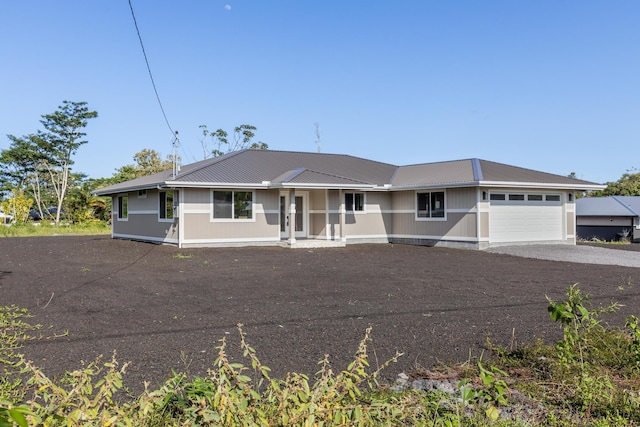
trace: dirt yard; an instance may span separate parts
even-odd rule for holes
[[[234,361],[239,361],[237,323],[243,323],[248,342],[256,349],[263,363],[272,368],[275,377],[291,371],[313,374],[325,353],[330,354],[334,371],[345,368],[369,324],[374,328],[369,350],[372,368],[400,351],[405,355],[386,372],[385,379],[391,382],[399,372],[446,363],[463,362],[480,356],[488,335],[497,344],[526,343],[540,337],[550,342],[560,337],[560,326],[549,321],[545,295],[559,301],[569,285],[576,283],[592,295],[594,304],[604,304],[614,300],[626,306],[616,315],[606,319],[619,326],[628,314],[640,314],[640,269],[623,267],[539,260],[475,251],[395,245],[352,245],[345,248],[291,250],[279,248],[188,249],[111,239],[105,236],[67,237],[0,238],[0,304],[27,307],[48,334],[68,331],[67,337],[30,342],[23,351],[52,377],[76,368],[102,354],[108,359],[116,349],[118,361],[132,363],[124,382],[134,390],[140,390],[144,380],[156,387],[173,369],[203,376],[216,357],[219,338],[227,338]]]

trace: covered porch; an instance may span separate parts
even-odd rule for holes
[[[289,188],[280,190],[279,200],[280,246],[292,248],[308,248],[341,247],[346,246],[346,237],[344,233],[345,216],[344,193],[342,189]]]

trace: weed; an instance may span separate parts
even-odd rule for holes
[[[615,304],[595,310],[588,305],[588,296],[574,286],[568,289],[566,302],[549,302],[549,314],[563,326],[563,338],[553,346],[540,341],[507,349],[492,347],[498,358],[460,367],[466,378],[459,382],[456,394],[410,390],[394,392],[379,383],[380,373],[398,358],[400,353],[376,369],[370,369],[367,347],[372,328],[367,329],[350,364],[343,370],[334,374],[327,355],[320,361],[318,371],[313,378],[297,373],[288,373],[284,379],[272,378],[270,369],[262,364],[255,349],[248,344],[242,325],[238,325],[240,345],[246,364],[232,362],[227,355],[227,342],[224,337],[218,342],[216,359],[204,378],[175,371],[157,390],[146,388],[138,398],[127,397],[123,380],[128,364],[119,365],[114,354],[108,362],[98,359],[80,369],[69,372],[59,381],[52,381],[42,371],[16,352],[38,327],[27,324],[28,312],[14,307],[0,308],[0,365],[8,375],[0,376],[0,425],[93,426],[222,426],[337,426],[356,425],[473,427],[538,425],[563,426],[631,426],[640,424],[640,322],[636,316],[628,316],[625,329],[606,329],[601,325],[600,315],[618,308]],[[183,352],[181,359],[188,372],[191,361]],[[522,414],[528,414],[529,419],[519,419]]]
[[[187,255],[180,252],[173,256],[173,258],[178,259],[189,259],[194,258],[194,256],[193,254],[189,254]]]

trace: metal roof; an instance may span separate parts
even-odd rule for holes
[[[619,217],[633,217],[640,216],[640,197],[634,196],[612,196],[608,197],[589,197],[576,200],[576,216],[596,216]]]
[[[209,187],[234,186],[262,188],[293,187],[298,186],[322,188],[347,188],[396,189],[479,185],[548,185],[553,187],[580,190],[601,189],[605,186],[586,181],[478,159],[473,159],[399,166],[347,155],[301,152],[247,149],[183,166],[174,178],[171,170],[114,185],[95,191],[99,196],[156,187]]]
[[[594,183],[565,176],[547,173],[529,169],[483,160],[479,160],[484,182],[503,182],[526,183],[535,183],[561,185],[566,185],[570,188],[577,188],[581,185],[593,186]]]
[[[287,171],[298,169],[306,169],[330,175],[346,177],[356,181],[381,185],[387,183],[394,172],[396,167],[392,165],[346,155],[279,151],[267,150],[242,150],[237,152],[213,159],[210,165],[204,164],[194,170],[180,173],[173,182],[177,184],[181,182],[254,182],[273,181]]]
[[[391,183],[395,187],[409,187],[432,186],[447,184],[459,184],[463,183],[467,184],[475,181],[474,177],[472,164],[471,160],[459,160],[446,162],[419,164],[399,167],[398,170]]]

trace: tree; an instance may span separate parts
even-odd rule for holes
[[[152,149],[144,149],[135,154],[133,158],[136,163],[123,166],[117,169],[111,180],[111,184],[119,183],[144,176],[150,175],[173,168],[173,156],[167,156],[166,160],[162,160],[160,154],[156,151]]]
[[[17,189],[13,191],[12,197],[2,202],[2,208],[5,213],[12,215],[13,219],[13,222],[24,222],[28,221],[30,209],[33,203],[33,200],[26,197],[23,191]]]
[[[12,135],[7,135],[11,142],[10,148],[3,150],[0,154],[0,169],[2,184],[2,191],[5,196],[8,192],[9,197],[13,197],[26,191],[30,192],[33,198],[30,202],[35,203],[42,219],[44,199],[47,192],[45,181],[41,179],[42,173],[44,169],[42,165],[46,161],[47,157],[43,150],[38,143],[39,141],[38,137],[32,134],[21,138],[16,137]]]
[[[78,179],[76,184],[70,188],[68,200],[66,202],[66,206],[68,213],[74,223],[84,222],[98,220],[105,221],[109,220],[110,199],[94,196],[93,191],[97,189],[103,181],[103,179]]]
[[[70,168],[73,163],[72,157],[81,146],[89,141],[82,140],[86,134],[80,130],[87,126],[89,119],[97,117],[97,112],[89,110],[86,102],[77,102],[63,101],[63,105],[52,114],[42,116],[41,122],[47,132],[38,132],[45,152],[50,157],[43,163],[49,174],[57,198],[56,223],[59,222],[63,204],[69,181]]]
[[[596,191],[590,194],[590,196],[600,197],[601,196],[612,196],[616,195],[623,196],[640,196],[640,172],[634,169],[635,170],[629,170],[623,174],[621,178],[618,181],[606,183],[607,187],[603,190]]]
[[[42,115],[40,122],[44,126],[44,131],[38,130],[36,134],[32,134],[19,138],[12,135],[7,136],[13,142],[8,150],[4,150],[0,156],[4,181],[16,180],[15,172],[24,174],[24,181],[20,183],[22,187],[26,185],[30,186],[39,210],[43,212],[43,190],[50,190],[56,205],[55,221],[59,224],[63,203],[67,192],[71,167],[74,163],[72,158],[80,147],[89,141],[82,139],[87,135],[82,131],[87,125],[89,119],[97,117],[97,112],[89,110],[86,102],[79,102],[63,101],[62,105],[51,114]]]
[[[202,137],[201,142],[205,159],[210,156],[215,157],[228,153],[248,148],[267,150],[269,149],[268,144],[261,141],[252,143],[251,141],[255,135],[256,127],[251,125],[244,125],[244,124],[234,128],[233,141],[232,143],[229,142],[228,133],[221,129],[210,132],[205,124],[199,126],[202,131]],[[210,150],[207,145],[207,137],[211,138],[214,148]],[[226,151],[222,148],[226,147]]]

